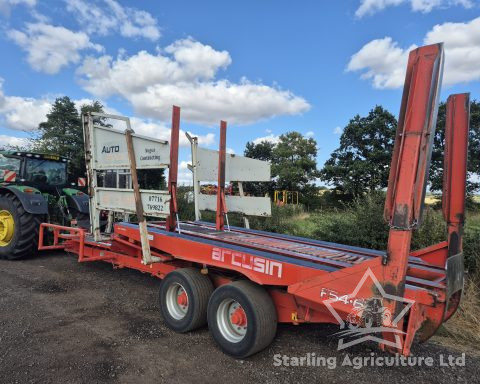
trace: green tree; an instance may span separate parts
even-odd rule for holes
[[[163,190],[167,188],[165,174],[163,169],[137,169],[137,175],[140,187],[140,188],[145,189],[150,189]]]
[[[273,149],[275,148],[275,144],[271,142],[265,140],[256,144],[253,142],[247,142],[245,151],[244,152],[244,156],[251,158],[258,159],[264,161],[272,161]]]
[[[283,189],[293,191],[299,191],[308,194],[316,190],[314,182],[319,175],[317,168],[316,158],[317,154],[317,142],[312,138],[304,138],[300,132],[289,132],[280,136],[278,144],[273,148],[272,155],[272,177],[276,179],[276,185],[277,189]]]
[[[69,168],[70,180],[73,181],[79,177],[83,177],[86,172],[84,152],[83,133],[80,115],[74,103],[67,95],[56,99],[47,115],[47,121],[40,123],[38,135],[33,141],[33,149],[36,151],[64,156],[70,159]],[[103,106],[100,102],[96,101],[91,104],[81,106],[81,112],[103,112]],[[104,124],[101,120],[99,124]]]
[[[28,150],[28,146],[26,145],[16,145],[6,144],[0,146],[0,151],[26,151]]]
[[[272,177],[273,181],[270,183],[245,183],[245,189],[250,193],[257,194],[263,194],[267,192],[272,196],[275,189],[282,189],[301,192],[305,195],[309,195],[316,192],[318,188],[313,184],[318,175],[316,160],[317,152],[317,144],[315,140],[311,138],[304,138],[300,132],[289,132],[280,136],[278,143],[274,143],[267,141],[263,141],[259,143],[247,142],[244,156],[271,162],[272,166]]]
[[[436,131],[434,139],[434,144],[431,161],[430,173],[431,191],[441,191],[443,186],[443,171],[445,135],[446,103],[441,103],[439,107]],[[470,106],[470,127],[469,136],[468,159],[467,168],[469,176],[480,175],[480,102],[473,100]],[[470,180],[467,181],[467,193],[472,194],[480,187],[480,183]]]
[[[345,128],[340,138],[340,146],[333,152],[321,171],[321,179],[335,186],[335,188],[351,196],[359,196],[368,191],[372,191],[386,187],[388,183],[389,167],[392,154],[397,123],[395,116],[377,104],[366,117],[356,115]]]

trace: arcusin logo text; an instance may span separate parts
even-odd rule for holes
[[[232,265],[251,270],[268,275],[280,278],[282,277],[283,267],[282,263],[263,258],[242,253],[219,248],[212,248],[212,259],[218,261],[230,263]]]

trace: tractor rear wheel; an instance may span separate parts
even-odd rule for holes
[[[0,259],[7,259],[12,260],[35,254],[38,247],[38,234],[42,216],[27,213],[20,201],[12,194],[4,194],[0,196]]]

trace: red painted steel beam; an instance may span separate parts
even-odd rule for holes
[[[389,294],[400,297],[404,297],[408,260],[411,243],[412,231],[421,221],[424,200],[438,108],[438,101],[443,68],[443,44],[435,44],[416,49],[410,52],[407,67],[406,76],[389,178],[387,196],[385,206],[385,218],[390,226],[386,257],[383,264],[382,275],[377,277]],[[401,301],[392,301],[386,305],[394,317],[403,309]],[[403,329],[403,320],[397,324],[398,329]],[[406,346],[406,355],[409,351],[409,345]]]
[[[432,147],[438,107],[438,100],[443,68],[443,43],[418,48],[410,52],[407,69],[392,160],[390,170],[385,208],[385,219],[394,226],[405,227],[421,220],[421,214],[423,206]]]
[[[448,225],[448,251],[449,256],[455,255],[462,251],[462,231],[465,217],[465,203],[467,172],[467,160],[470,102],[468,93],[449,95],[446,107],[445,142],[444,167],[443,192],[442,204],[444,218]]]
[[[173,106],[172,115],[172,123],[170,145],[170,160],[169,171],[168,188],[170,195],[170,213],[166,221],[166,229],[169,231],[175,231],[176,225],[176,217],[178,212],[177,201],[177,190],[178,168],[179,137],[180,123],[180,107],[176,106]]]
[[[225,185],[226,151],[226,133],[227,125],[226,121],[221,121],[220,126],[220,137],[219,152],[218,175],[217,202],[216,213],[216,230],[223,231],[224,229],[224,223],[225,215],[227,212],[225,200]]]
[[[445,139],[443,193],[442,202],[444,219],[447,223],[448,233],[448,258],[461,257],[462,260],[459,267],[463,273],[463,248],[462,243],[463,229],[465,217],[465,204],[467,173],[468,142],[470,110],[470,102],[468,93],[449,95],[446,107]],[[453,293],[449,300],[445,315],[445,321],[449,319],[456,311],[460,302],[462,290]]]
[[[401,295],[409,253],[412,229],[421,221],[421,214],[425,192],[437,113],[439,91],[443,64],[443,44],[436,44],[419,48],[410,52],[394,149],[389,178],[388,189],[385,207],[385,217],[390,226],[389,239],[385,264],[385,279],[394,286],[397,293]]]

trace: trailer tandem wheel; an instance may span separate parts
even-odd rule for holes
[[[224,352],[236,358],[245,358],[267,347],[274,339],[277,327],[277,316],[276,309],[271,298],[265,289],[250,281],[242,280],[221,286],[215,290],[210,299],[208,306],[208,322],[213,338]]]
[[[168,327],[177,332],[187,332],[203,326],[207,323],[207,309],[209,298],[213,291],[213,285],[210,279],[206,275],[202,275],[197,269],[191,268],[182,268],[169,273],[163,280],[160,287],[159,299],[160,307],[164,320]]]

